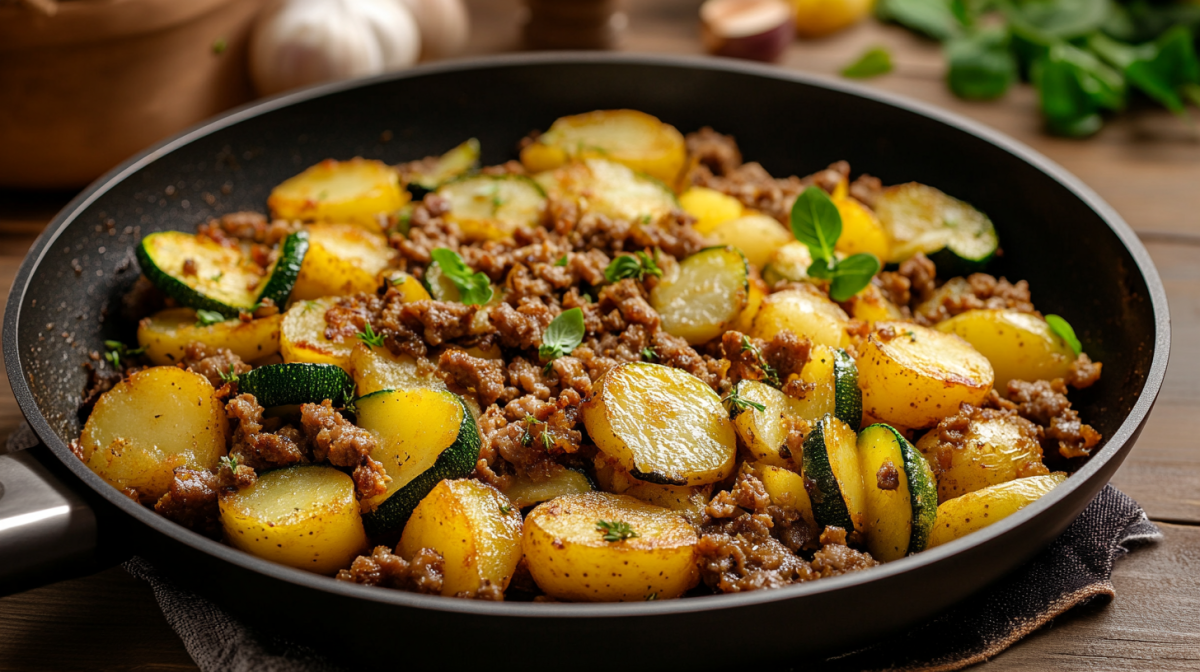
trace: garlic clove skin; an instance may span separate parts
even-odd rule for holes
[[[430,60],[457,55],[463,51],[468,41],[470,29],[469,14],[462,0],[403,0],[413,15],[420,29],[422,41],[421,61]]]
[[[294,88],[322,82],[376,74],[409,66],[415,63],[420,53],[420,34],[415,20],[402,0],[275,0],[256,21],[250,45],[250,64],[251,76],[260,95],[268,95]]]

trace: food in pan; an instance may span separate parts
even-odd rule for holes
[[[873,567],[961,537],[1035,502],[1087,459],[1102,437],[1073,410],[1067,391],[1095,384],[1101,374],[1063,318],[1037,312],[1028,285],[985,273],[1001,242],[987,215],[930,185],[886,186],[840,162],[810,176],[777,178],[742,158],[733,139],[706,129],[687,135],[643,112],[618,109],[565,117],[520,142],[519,160],[480,168],[478,143],[470,140],[444,154],[396,166],[363,159],[324,161],[275,187],[265,213],[236,212],[202,223],[195,232],[150,233],[136,250],[142,273],[124,303],[137,323],[137,344],[112,341],[91,359],[84,430],[72,449],[102,479],[180,524],[264,559],[359,583],[456,597],[550,601],[638,601],[778,587]]]

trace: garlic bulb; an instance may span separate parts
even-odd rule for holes
[[[421,39],[417,23],[403,0],[275,0],[257,20],[250,46],[250,70],[255,85],[261,96],[320,82],[375,74],[407,67],[416,62],[421,50]]]
[[[404,0],[414,17],[420,29],[422,41],[422,61],[452,56],[462,51],[466,44],[469,33],[469,16],[462,0]]]

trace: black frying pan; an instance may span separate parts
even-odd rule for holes
[[[861,644],[920,622],[979,590],[1026,560],[1060,534],[1110,478],[1132,447],[1163,381],[1169,350],[1169,321],[1164,290],[1147,253],[1121,218],[1086,186],[1038,153],[974,122],[888,94],[776,69],[727,61],[637,56],[543,54],[434,65],[369,80],[319,87],[243,108],[168,141],[118,168],[91,186],[55,218],[22,265],[9,298],[3,336],[5,362],[17,401],[46,449],[44,462],[67,484],[48,491],[40,465],[26,457],[0,459],[0,572],[12,585],[68,575],[93,549],[97,516],[99,549],[115,548],[116,557],[136,552],[255,625],[291,634],[334,652],[338,660],[399,665],[517,663],[530,670],[557,667],[652,667],[713,666],[759,658],[802,663],[805,656]],[[934,185],[987,211],[998,227],[1005,253],[992,272],[1030,280],[1038,308],[1063,315],[1074,325],[1089,354],[1106,364],[1101,382],[1073,396],[1083,417],[1103,433],[1107,441],[1084,468],[1034,505],[969,537],[870,571],[769,591],[639,604],[570,605],[472,602],[352,585],[266,562],[187,531],[122,496],[83,466],[66,447],[82,426],[75,410],[85,378],[79,363],[106,338],[133,340],[132,326],[116,319],[118,298],[138,274],[131,250],[141,235],[161,229],[190,229],[208,217],[242,209],[263,210],[270,187],[321,159],[360,156],[398,162],[441,152],[472,136],[481,139],[486,164],[514,158],[516,140],[561,115],[617,106],[642,109],[687,132],[708,125],[736,136],[745,154],[775,174],[808,174],[840,158],[890,184],[914,180]],[[603,653],[597,643],[618,642],[619,660]],[[719,635],[733,627],[750,639]]]

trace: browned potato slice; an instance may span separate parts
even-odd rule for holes
[[[252,486],[222,494],[220,501],[221,519],[226,538],[231,545],[254,555],[290,566],[322,574],[332,574],[350,564],[358,553],[366,548],[367,542],[351,477],[333,467],[321,465],[305,465],[270,471],[261,475]]]
[[[490,584],[503,590],[507,587],[521,557],[522,537],[522,522],[520,512],[506,497],[492,486],[470,479],[442,480],[417,506],[405,527],[397,551],[407,559],[412,559],[421,548],[431,548],[442,554],[445,562],[443,595],[451,596],[464,591],[475,592]]]
[[[847,329],[850,319],[839,306],[831,301],[817,287],[799,286],[771,294],[765,297],[753,324],[752,335],[767,340],[786,330],[808,338],[815,344],[821,344],[836,348],[845,347],[850,341]]]
[[[960,438],[951,443],[942,442],[938,429],[930,430],[915,445],[929,463],[937,478],[939,503],[973,491],[1019,478],[1046,474],[1050,472],[1044,465],[1036,426],[1020,417],[989,409],[980,409],[970,417],[969,426]]]
[[[679,597],[699,582],[699,574],[695,559],[696,532],[683,516],[661,507],[651,505],[629,496],[594,492],[560,497],[539,505],[525,519],[523,548],[529,570],[537,584],[546,594],[558,599],[576,601],[639,601]]]
[[[284,362],[301,362],[333,364],[351,371],[350,356],[359,340],[353,337],[340,340],[331,340],[326,337],[326,328],[325,313],[338,301],[337,296],[312,300],[300,301],[293,304],[283,316],[280,341],[281,353]]]
[[[307,227],[310,237],[310,247],[305,257],[291,295],[293,301],[317,299],[322,297],[374,292],[378,286],[378,274],[389,266],[397,252],[388,246],[386,238],[381,234],[351,224],[321,223]]]
[[[771,260],[778,249],[794,240],[792,233],[772,217],[759,213],[753,213],[715,225],[705,233],[707,238],[716,244],[729,245],[741,251],[749,263],[761,269]]]
[[[1063,472],[1055,472],[1050,474],[1019,479],[987,487],[947,501],[938,506],[937,521],[930,535],[926,548],[931,548],[962,537],[1005,518],[1030,504],[1066,480],[1067,474]]]
[[[1005,391],[1009,380],[1034,381],[1068,377],[1076,357],[1070,346],[1052,330],[1041,316],[1012,310],[970,310],[937,324],[936,328],[942,332],[958,334],[989,360],[995,372],[995,388]]]
[[[228,349],[245,361],[251,361],[279,353],[282,315],[276,315],[244,322],[236,319],[223,321],[207,326],[198,323],[196,312],[189,308],[169,308],[141,320],[138,325],[138,344],[145,348],[145,354],[155,365],[171,365],[182,361],[187,345],[193,342],[200,342],[211,348],[223,348]]]
[[[599,452],[594,459],[596,480],[601,490],[617,494],[622,494],[634,497],[642,501],[675,511],[692,520],[697,520],[710,500],[713,488],[712,484],[696,486],[674,486],[647,482],[634,478],[613,459]]]
[[[560,496],[585,493],[594,490],[588,478],[579,471],[561,467],[546,479],[534,481],[529,475],[517,475],[503,491],[515,507],[522,509]]]
[[[398,174],[393,168],[379,161],[355,158],[348,161],[324,160],[273,188],[267,202],[273,216],[280,219],[310,221],[352,222],[376,230],[382,229],[388,218],[396,213],[410,198],[408,192],[400,186]]]
[[[609,370],[596,384],[593,396],[583,407],[583,420],[595,444],[635,477],[648,481],[671,485],[700,485],[717,482],[732,473],[735,459],[736,441],[733,427],[719,397],[708,385],[682,370],[656,364],[633,362],[619,365]]]
[[[554,169],[570,161],[591,158],[602,158],[619,163],[673,185],[679,177],[686,158],[686,150],[682,134],[673,127],[646,113],[627,109],[601,110],[559,118],[553,123],[549,129],[521,151],[521,161],[531,173]]]
[[[790,506],[796,509],[808,528],[811,540],[817,541],[820,530],[815,520],[810,499],[801,475],[795,471],[781,467],[758,463],[752,465],[756,475],[763,484],[774,505],[781,506]]]
[[[213,469],[225,452],[227,422],[222,404],[214,397],[214,389],[205,377],[171,366],[162,366],[143,370],[118,383],[99,399],[85,425],[79,440],[85,464],[114,487],[134,493],[142,503],[153,503],[166,493],[173,479],[175,469],[182,467],[201,470]]]
[[[857,361],[864,413],[883,422],[905,428],[929,427],[957,411],[961,403],[980,404],[992,386],[994,374],[990,362],[968,343],[957,336],[914,324],[899,322],[881,322],[860,346]]]

